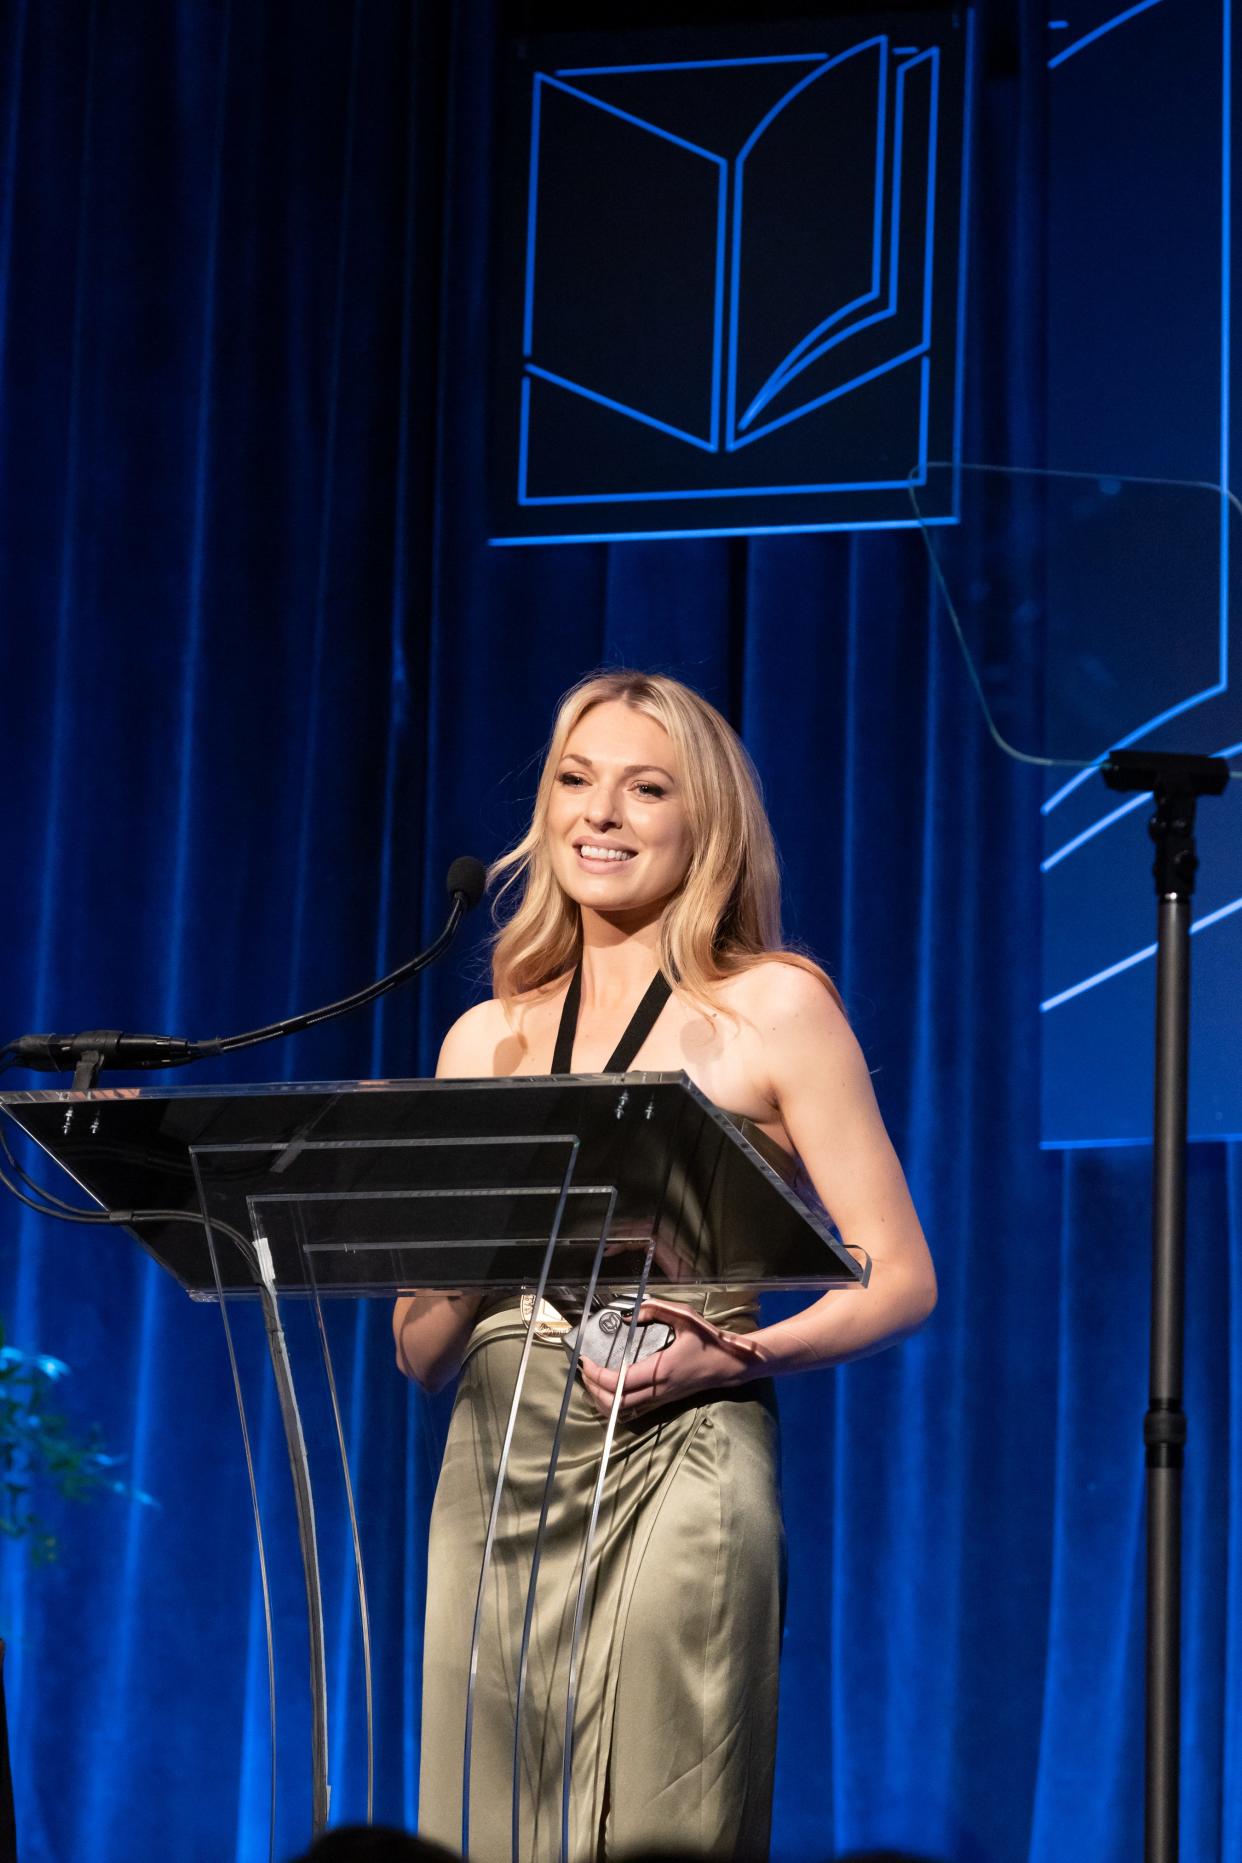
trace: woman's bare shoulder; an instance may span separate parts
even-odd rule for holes
[[[495,1072],[495,1055],[498,1044],[512,1034],[501,1002],[493,998],[476,1004],[459,1016],[443,1037],[436,1074],[467,1078],[489,1077]]]
[[[442,1044],[436,1073],[463,1078],[479,1078],[510,1074],[515,1071],[520,1053],[527,1046],[529,1018],[545,1006],[556,989],[545,986],[505,1001],[490,997],[467,1010],[449,1027]]]
[[[720,986],[722,1000],[762,1029],[796,1020],[811,1018],[826,1025],[844,1022],[844,1017],[834,993],[821,975],[781,953],[772,953],[731,976]]]

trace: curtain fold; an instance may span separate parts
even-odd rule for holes
[[[0,18],[0,662],[6,699],[4,1031],[103,1024],[227,1033],[340,994],[417,949],[443,922],[445,867],[460,852],[492,857],[521,831],[556,695],[598,662],[638,664],[688,678],[734,718],[757,761],[784,859],[788,930],[837,976],[934,1247],[943,1291],[932,1325],[894,1352],[781,1388],[791,1572],[774,1853],[791,1861],[884,1844],[964,1863],[1123,1863],[1140,1845],[1142,1742],[1142,1414],[1146,1399],[1149,1151],[1038,1151],[1039,780],[987,742],[914,535],[884,534],[488,550],[485,488],[497,19],[485,0],[448,7],[399,3],[15,0]],[[189,1303],[128,1236],[57,1226],[0,1203],[0,1309],[12,1341],[70,1361],[63,1410],[126,1456],[119,1473],[158,1502],[42,1503],[62,1555],[37,1571],[18,1542],[4,1548],[0,1602],[19,1830],[25,1863],[266,1857],[269,1748],[264,1618],[232,1389],[217,1315]],[[1241,1852],[1242,1168],[1236,1147],[1196,1147],[1190,1165],[1183,1846],[1197,1860]],[[378,1818],[415,1821],[426,1518],[451,1397],[416,1394],[397,1377],[384,1305],[327,1310],[361,1522],[374,1632]],[[997,4],[985,9],[966,405],[973,457],[1039,452],[1043,15]],[[309,1812],[305,1621],[291,1495],[258,1314],[234,1315],[264,1512],[280,1690],[278,1856],[305,1843]],[[487,987],[482,912],[446,963],[374,1014],[201,1068],[201,1080],[426,1074],[447,1022]],[[312,1313],[289,1313],[314,1456],[327,1607],[334,1820],[363,1815],[365,1756],[352,1559]]]

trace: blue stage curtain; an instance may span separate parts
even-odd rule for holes
[[[11,0],[0,18],[0,617],[5,723],[3,1032],[109,1024],[214,1034],[332,997],[398,961],[439,927],[448,859],[497,853],[520,828],[556,694],[600,661],[666,669],[697,684],[737,722],[760,765],[786,865],[788,925],[838,976],[937,1254],[943,1296],[932,1326],[892,1354],[782,1388],[791,1575],[775,1849],[792,1860],[885,1843],[964,1863],[1121,1863],[1138,1853],[1141,1814],[1142,1476],[1149,1155],[1144,1149],[1062,1157],[1037,1150],[1038,779],[992,750],[931,595],[917,535],[488,550],[483,509],[495,33],[490,7],[387,0]],[[0,1304],[11,1340],[70,1361],[63,1410],[127,1455],[120,1473],[159,1502],[45,1503],[62,1557],[45,1571],[6,1549],[0,1615],[24,1863],[266,1858],[269,1755],[263,1625],[245,1475],[219,1319],[188,1301],[125,1234],[57,1226],[4,1203]],[[1242,1172],[1235,1149],[1198,1147],[1190,1171],[1184,1851],[1197,1860],[1241,1854]],[[424,1529],[448,1399],[426,1400],[395,1375],[386,1306],[330,1312],[376,1631],[377,1817],[415,1822]],[[1042,11],[986,10],[968,381],[973,457],[1038,457]],[[279,1855],[307,1838],[305,1627],[287,1476],[254,1313],[235,1322],[265,1509],[281,1685]],[[440,970],[375,1014],[239,1058],[234,1076],[332,1078],[429,1072],[445,1023],[486,987],[481,923]],[[327,1592],[335,1820],[360,1817],[366,1801],[359,1646],[326,1405],[311,1396]],[[293,1312],[293,1348],[314,1358],[311,1315]]]

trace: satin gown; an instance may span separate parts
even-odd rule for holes
[[[757,1382],[656,1409],[616,1429],[593,1546],[573,1722],[569,1863],[658,1849],[755,1860],[767,1856],[774,1765],[784,1566],[775,1403],[770,1383]],[[461,1844],[462,1755],[470,1638],[487,1521],[525,1330],[516,1297],[501,1297],[481,1307],[460,1378],[431,1519],[423,1678],[420,1834],[456,1852]],[[517,1672],[534,1539],[569,1360],[561,1341],[535,1339],[519,1408],[484,1605],[476,1685],[471,1783],[470,1854],[475,1863],[509,1863]],[[585,1536],[606,1426],[578,1381],[568,1410],[540,1566],[520,1738],[520,1856],[523,1863],[555,1863],[560,1854],[562,1781],[569,1653]],[[749,1290],[674,1290],[727,1330],[753,1331],[758,1311]],[[748,1121],[738,1121],[749,1140],[788,1176],[789,1158]]]

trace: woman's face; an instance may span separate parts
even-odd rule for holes
[[[568,738],[555,773],[547,827],[553,869],[564,891],[580,905],[605,915],[647,913],[662,906],[682,885],[691,859],[691,834],[677,754],[665,729],[648,714],[619,700],[597,703],[580,718]]]

